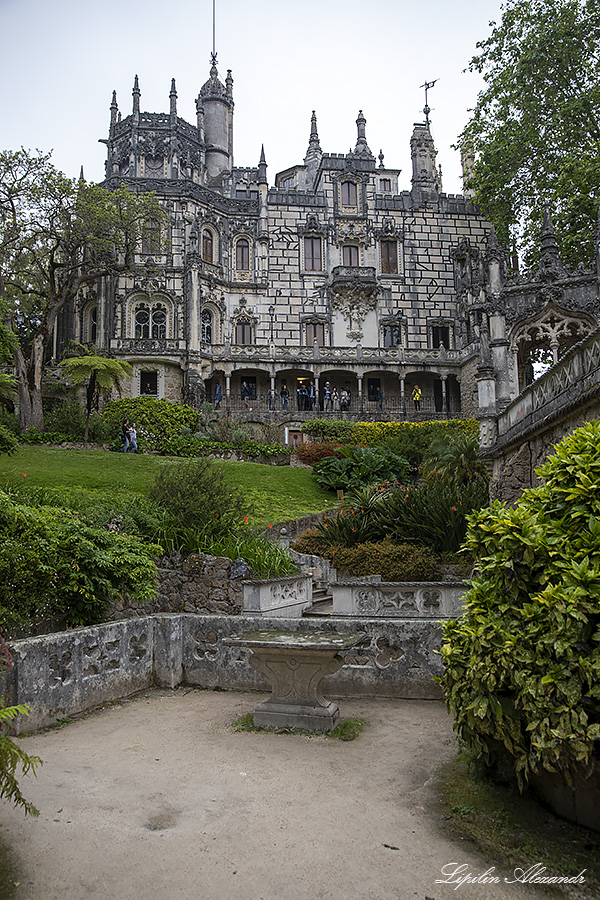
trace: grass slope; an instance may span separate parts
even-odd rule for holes
[[[162,467],[181,464],[184,460],[141,454],[123,454],[99,450],[65,450],[36,445],[22,446],[14,456],[0,456],[0,490],[25,486],[29,489],[70,488],[117,495],[146,494]],[[249,524],[255,527],[264,526],[318,512],[332,506],[334,502],[333,495],[317,487],[308,469],[285,466],[271,466],[248,462],[215,461],[232,487],[239,489],[253,506]]]

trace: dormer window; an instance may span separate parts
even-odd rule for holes
[[[391,192],[391,179],[385,178],[380,178],[380,192]]]
[[[285,178],[281,180],[280,185],[281,189],[286,190],[293,190],[295,186],[295,178],[293,175]]]
[[[352,207],[357,207],[357,187],[355,183],[350,181],[346,181],[341,183],[341,197],[343,206]]]

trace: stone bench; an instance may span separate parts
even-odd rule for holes
[[[271,696],[257,707],[254,714],[254,725],[261,727],[294,727],[308,729],[333,730],[339,721],[339,709],[336,703],[325,699],[320,692],[320,684],[324,676],[338,671],[345,662],[339,653],[353,648],[366,637],[364,632],[339,633],[330,631],[306,633],[264,630],[243,632],[236,637],[225,639],[223,644],[248,648],[253,652],[248,662],[251,667],[266,675],[270,681],[272,692]]]

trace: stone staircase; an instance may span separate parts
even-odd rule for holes
[[[327,617],[332,615],[333,611],[333,600],[332,595],[328,593],[327,588],[319,587],[314,583],[312,597],[312,605],[303,611],[303,617]]]

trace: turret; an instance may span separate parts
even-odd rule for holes
[[[170,115],[171,125],[176,124],[177,118],[177,96],[175,78],[172,78],[171,84],[170,99]]]
[[[373,155],[366,141],[366,120],[363,114],[362,110],[360,110],[356,122],[358,132],[356,145],[354,151],[354,155],[362,157],[373,158]]]
[[[139,121],[140,107],[140,100],[141,94],[140,90],[139,85],[138,75],[136,73],[134,80],[134,86],[132,91],[133,101],[133,113],[134,121]]]
[[[410,143],[413,173],[412,178],[412,194],[414,202],[418,204],[432,200],[436,200],[442,189],[441,176],[436,164],[437,153],[429,128],[429,123],[415,123]]]
[[[206,183],[215,186],[221,186],[226,175],[230,174],[233,167],[233,79],[229,69],[225,85],[219,79],[214,57],[209,79],[201,88],[197,102],[198,126],[203,134],[206,149],[205,153]]]

